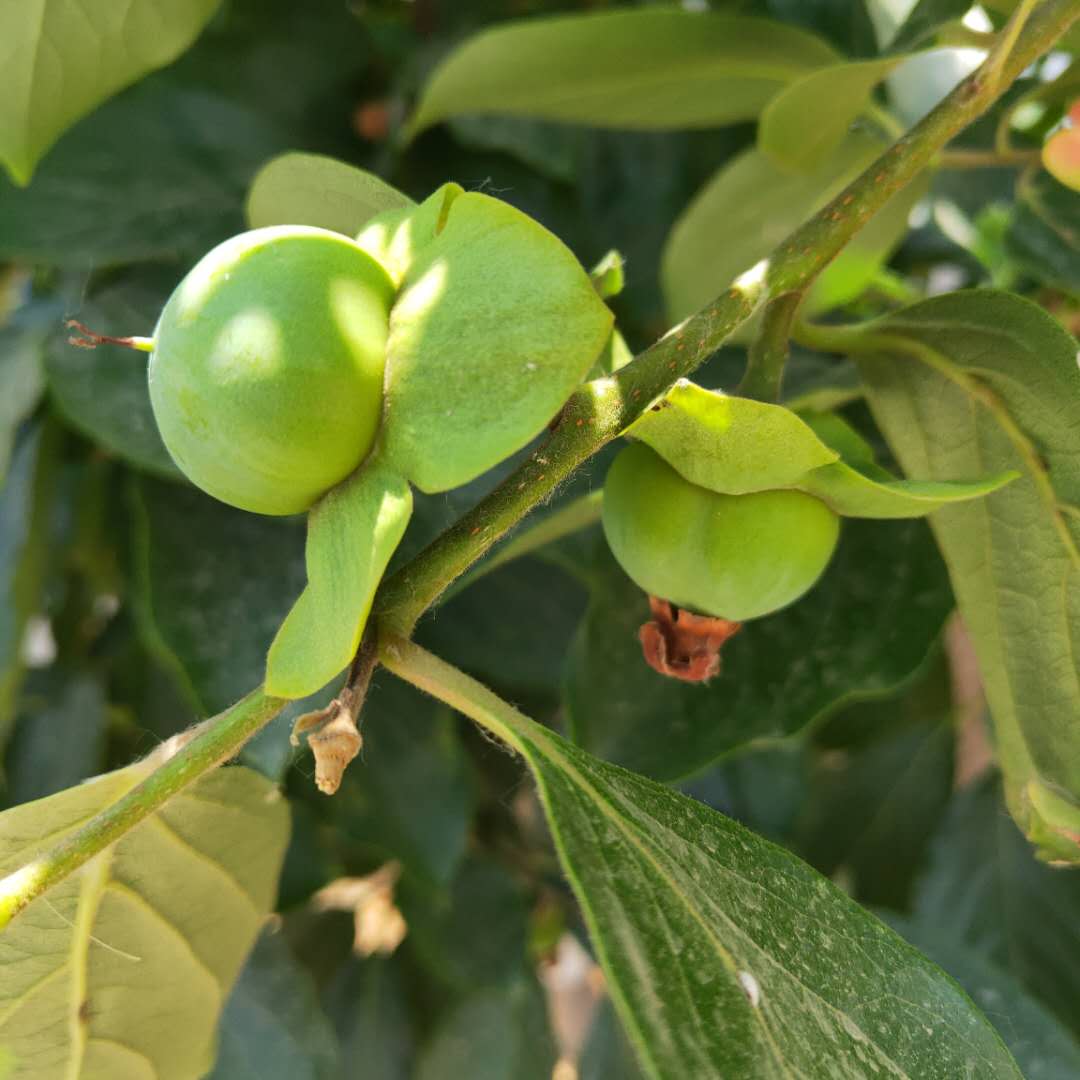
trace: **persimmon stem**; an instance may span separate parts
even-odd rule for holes
[[[783,294],[770,300],[764,311],[761,328],[749,351],[746,370],[736,392],[741,396],[774,403],[779,400],[784,369],[790,352],[789,340],[794,319],[804,296],[802,290]]]
[[[78,330],[79,334],[69,336],[67,340],[70,345],[82,348],[93,349],[104,344],[116,345],[144,352],[152,352],[154,348],[153,338],[133,336],[120,336],[106,335],[93,331],[80,321],[73,319],[68,319],[65,323],[66,328]]]

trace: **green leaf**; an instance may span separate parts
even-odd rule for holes
[[[60,432],[54,424],[36,424],[25,431],[15,445],[10,471],[5,484],[0,490],[0,661],[0,744],[6,741],[14,718],[17,694],[24,674],[23,639],[29,617],[42,609],[51,524],[53,487],[59,462]]]
[[[942,658],[935,658],[927,676],[892,701],[856,705],[832,717],[824,735],[839,730],[856,743],[837,748],[829,743],[816,754],[801,806],[801,819],[795,846],[800,854],[831,879],[843,881],[851,895],[862,903],[907,910],[915,881],[927,858],[930,840],[940,823],[953,790],[955,739],[948,668]]]
[[[747,150],[723,166],[684,211],[671,230],[663,255],[662,281],[670,318],[678,322],[699,309],[730,285],[735,278],[770,253],[789,233],[829,200],[881,153],[885,146],[879,139],[863,133],[851,133],[824,165],[808,175],[785,174],[757,149]],[[808,298],[808,313],[840,305],[860,294],[907,230],[907,214],[919,195],[920,185],[914,184],[895,195],[820,276]]]
[[[154,76],[121,95],[71,131],[42,165],[29,189],[19,190],[0,173],[0,257],[70,267],[78,271],[140,260],[183,258],[190,261],[244,228],[242,204],[250,180],[263,161],[288,147],[288,137],[257,112],[204,92],[182,88],[164,74]]]
[[[105,767],[105,740],[107,719],[105,690],[99,678],[88,672],[59,671],[59,664],[43,671],[32,673],[23,690],[19,717],[5,762],[7,805],[14,805],[45,797],[76,784]]]
[[[555,1051],[548,1025],[545,1003],[535,980],[521,978],[507,987],[470,994],[443,1020],[421,1052],[415,1080],[499,1080],[550,1080],[555,1062]]]
[[[258,516],[226,506],[194,488],[141,478],[132,481],[130,497],[132,535],[134,607],[140,638],[177,679],[188,700],[204,717],[222,710],[258,685],[264,673],[266,650],[304,582],[302,519]],[[298,704],[269,725],[241,751],[241,760],[270,776],[280,776],[291,753],[287,734],[291,721],[303,708]]]
[[[569,642],[585,610],[585,595],[580,583],[542,557],[517,559],[474,582],[444,603],[417,627],[417,639],[434,652],[514,699],[545,700],[556,706],[560,696],[563,668]]]
[[[412,207],[412,200],[373,174],[324,155],[290,152],[274,158],[261,168],[253,180],[245,206],[247,221],[250,228],[287,224],[304,224],[337,231],[353,238],[370,218],[385,211]]]
[[[69,422],[100,445],[142,469],[170,479],[183,479],[162,441],[152,412],[147,379],[147,355],[109,345],[90,350],[76,347],[67,342],[73,331],[58,328],[47,344],[45,366],[51,398]],[[76,317],[97,333],[121,336],[150,336],[161,309],[179,278],[175,270],[140,268],[115,279],[79,306]]]
[[[1055,1017],[1023,988],[1022,984],[976,950],[959,944],[946,933],[924,923],[917,923],[889,914],[886,921],[908,941],[955,978],[996,1028],[1021,1069],[1026,1080],[1071,1080],[1080,1074],[1080,1046]]]
[[[1080,691],[1075,660],[1080,621],[1080,464],[1075,448],[1080,427],[1080,381],[1075,342],[1043,309],[1017,296],[985,289],[936,297],[881,320],[855,347],[875,417],[906,473],[937,478],[1011,468],[1022,477],[985,499],[940,509],[930,521],[949,567],[959,606],[974,641],[993,718],[1012,812],[1048,857],[1080,860],[1080,846],[1067,834],[1080,832],[1080,733],[1072,719],[1080,714]],[[1042,805],[1050,797],[1069,799],[1073,807]]]
[[[219,1026],[217,1060],[206,1080],[337,1080],[340,1074],[335,1034],[321,1008],[310,976],[298,963],[280,933],[264,930],[257,940],[226,1003]]]
[[[824,166],[846,137],[852,124],[867,107],[874,87],[907,57],[902,54],[837,64],[816,70],[795,80],[771,100],[761,115],[758,132],[758,148],[783,170],[800,173],[812,173]]]
[[[993,776],[958,795],[935,843],[929,870],[920,884],[915,909],[915,929],[966,946],[1017,979],[1080,1038],[1080,925],[1074,915],[1080,908],[1080,875],[1049,868],[1037,860],[1010,818],[1002,812],[1000,782]]]
[[[472,191],[445,202],[432,239],[413,254],[390,319],[384,432],[386,460],[424,492],[442,491],[468,482],[527,444],[551,420],[597,359],[611,332],[613,319],[581,265],[561,241],[513,206]]]
[[[679,380],[667,394],[624,432],[646,443],[688,481],[724,494],[740,494],[796,485],[808,472],[836,461],[839,455],[828,447],[801,418],[786,408],[746,398],[730,397],[718,391],[709,391],[686,380]]]
[[[155,1075],[165,1080],[185,1080],[203,1074],[212,1063],[215,1026],[229,991],[273,901],[288,830],[287,806],[270,783],[245,769],[231,768],[210,773],[23,911],[0,938],[0,1042],[14,1052],[17,1080]],[[0,814],[0,875],[16,870],[37,854],[46,838],[53,843],[126,792],[147,774],[141,764]]]
[[[60,0],[29,0],[25,3],[9,4],[0,13],[0,41],[5,42],[0,90],[0,157],[17,183],[27,185],[39,160],[67,128],[125,86],[174,59],[192,43],[216,10],[220,0],[188,0],[163,6],[155,0],[135,0],[119,7],[110,0],[85,0],[75,7]]]
[[[317,691],[347,667],[358,649],[376,589],[389,560],[402,537],[412,511],[412,495],[408,484],[376,458],[370,456],[357,471],[319,500],[309,512],[306,554],[307,585],[276,635],[267,655],[266,689],[271,695],[292,699],[303,698]]]
[[[384,957],[375,956],[362,960],[352,957],[327,993],[328,1009],[335,1023],[342,1049],[342,1059],[347,1062],[363,1062],[363,1080],[414,1080],[413,1057],[414,1038],[400,956]]]
[[[1040,282],[1076,293],[1080,288],[1080,209],[1077,194],[1044,171],[1040,171],[1032,179],[1021,184],[1018,189],[1018,198],[1006,237],[1006,249],[1014,261]]]
[[[754,118],[780,87],[808,70],[836,60],[836,53],[817,36],[770,20],[680,11],[674,8],[655,7],[639,10],[537,19],[490,29],[468,40],[445,60],[430,78],[408,129],[411,136],[453,115],[478,112],[527,116],[609,127],[654,130],[718,126]]]
[[[303,584],[303,524],[300,518],[273,518],[239,511],[210,498],[197,490],[143,478],[132,483],[131,497],[136,598],[141,633],[147,645],[181,676],[191,698],[206,715],[219,712],[259,683],[264,667],[266,648]]]
[[[432,892],[430,888],[403,877],[395,897],[409,926],[408,947],[428,971],[446,986],[459,993],[478,988],[511,986],[521,975],[526,960],[527,914],[523,889],[507,870],[494,862],[473,858],[464,863],[450,887]]]
[[[953,1080],[978,1060],[981,1077],[1021,1076],[1001,1040],[956,984],[851,899],[797,858],[704,806],[661,785],[597,759],[521,715],[475,684],[465,689],[459,676],[429,654],[402,667],[420,682],[448,688],[484,726],[519,749],[535,775],[560,858],[580,904],[616,1004],[647,1074],[662,1080],[701,1076],[806,1077],[820,1072],[823,1060],[837,1076],[865,1076],[878,1072],[924,1080]]]
[[[820,583],[797,604],[748,626],[724,645],[721,674],[707,685],[688,686],[656,674],[644,661],[636,631],[649,617],[647,601],[599,543],[592,578],[590,607],[571,654],[567,678],[566,705],[574,738],[593,753],[659,779],[672,780],[695,772],[736,749],[789,736],[848,702],[879,698],[896,690],[922,664],[953,604],[945,572],[925,524],[845,521],[836,555]]]
[[[14,325],[0,328],[0,489],[4,485],[19,426],[35,408],[44,390],[44,380],[42,350],[45,334],[42,327]]]
[[[377,679],[365,700],[363,716],[364,754],[351,764],[331,804],[338,841],[347,851],[370,857],[373,850],[381,861],[395,859],[426,888],[443,887],[453,878],[465,853],[474,800],[468,764],[449,709],[392,680]]]

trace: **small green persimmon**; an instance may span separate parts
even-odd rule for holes
[[[645,444],[633,443],[620,453],[609,470],[604,486],[603,527],[611,550],[627,574],[648,593],[683,608],[737,623],[766,615],[796,601],[816,583],[833,554],[839,534],[839,517],[819,499],[795,490],[772,490],[740,495],[723,495],[688,481]]]
[[[275,226],[244,232],[213,249],[189,272],[167,301],[154,332],[149,378],[152,406],[164,443],[179,467],[194,484],[222,501],[252,512],[279,515],[302,512],[357,468],[373,447],[381,416],[387,332],[394,287],[383,267],[350,239],[330,231],[304,226]]]

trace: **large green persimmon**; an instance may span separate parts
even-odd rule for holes
[[[774,490],[738,495],[724,495],[688,481],[644,443],[632,443],[620,453],[609,470],[604,487],[603,526],[611,550],[627,574],[646,592],[685,609],[736,622],[762,617],[795,601],[811,588],[827,566],[838,540],[839,518],[822,500],[795,490]]]
[[[169,453],[192,482],[220,500],[249,511],[280,516],[303,511],[357,468],[372,449],[380,423],[389,314],[396,290],[380,264],[346,236],[309,226],[274,226],[243,233],[214,248],[186,276],[168,300],[154,332],[148,380],[155,417]]]

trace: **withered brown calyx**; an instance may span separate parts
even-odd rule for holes
[[[720,651],[725,641],[738,632],[743,624],[720,618],[700,615],[681,609],[667,601],[650,595],[649,602],[653,618],[639,629],[639,635],[645,660],[658,673],[687,682],[704,682],[718,674],[720,669]]]

